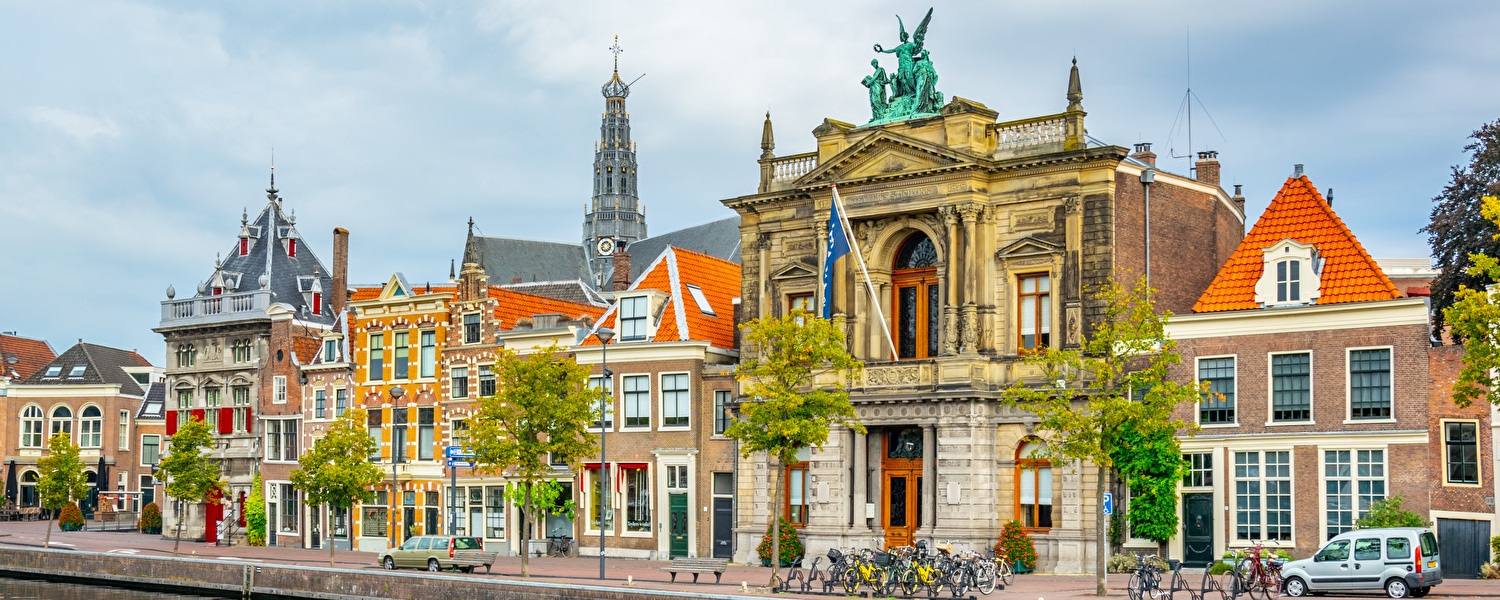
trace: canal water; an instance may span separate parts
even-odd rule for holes
[[[30,580],[21,580],[0,578],[0,600],[208,600],[210,597],[203,596],[141,591],[104,587]]]

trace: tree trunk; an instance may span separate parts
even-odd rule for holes
[[[330,568],[334,568],[334,550],[335,546],[329,534],[333,528],[328,527],[330,519],[324,519],[324,534],[321,541],[327,544],[329,549],[329,562]],[[327,510],[327,516],[332,517],[335,511]],[[331,509],[334,505],[326,505]]]
[[[767,586],[774,591],[780,586],[779,568],[780,508],[783,492],[782,488],[784,484],[781,471],[781,463],[780,458],[773,460],[772,476],[775,480],[773,490],[770,534],[772,538],[771,555],[770,559],[771,575]]]
[[[44,538],[44,549],[50,548],[50,536],[54,523],[49,522],[46,528],[46,532]],[[60,520],[56,522],[60,524]]]
[[[532,492],[532,485],[529,481],[525,483],[525,500],[523,504],[522,512],[519,526],[520,530],[521,552],[521,577],[529,577],[529,546],[530,538],[528,524],[529,516],[531,512]]]
[[[1108,516],[1104,514],[1103,507],[1104,495],[1108,489],[1108,481],[1111,473],[1107,467],[1100,466],[1098,476],[1096,488],[1096,500],[1098,504],[1096,511],[1096,595],[1101,596],[1107,596],[1107,578],[1106,565],[1108,549],[1107,538]]]
[[[182,531],[184,511],[182,508],[182,500],[177,498],[177,518],[176,531],[173,556],[175,557],[179,555],[180,542]]]

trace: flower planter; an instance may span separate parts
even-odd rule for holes
[[[1013,569],[1014,573],[1019,574],[1027,574],[1032,573],[1035,571],[1034,567],[1027,567],[1018,561],[1013,563]]]
[[[762,567],[767,567],[771,566],[770,559],[761,559],[760,563]],[[792,565],[792,563],[788,561],[781,561],[779,566],[782,568],[790,568]]]

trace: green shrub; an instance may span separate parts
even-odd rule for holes
[[[1221,561],[1217,561],[1208,568],[1209,575],[1224,575],[1229,573],[1233,570],[1233,566],[1227,563]]]
[[[266,542],[266,533],[267,517],[265,511],[265,504],[262,490],[263,486],[261,477],[258,473],[253,479],[251,492],[245,502],[244,509],[246,527],[245,531],[248,544],[252,546],[264,546]]]
[[[1107,573],[1114,573],[1118,574],[1129,573],[1133,573],[1139,564],[1138,555],[1121,553],[1112,555],[1107,561],[1106,568]],[[1146,560],[1151,564],[1155,566],[1164,572],[1169,571],[1169,564],[1166,560],[1159,557],[1154,557]]]
[[[160,534],[162,529],[162,516],[160,508],[157,503],[153,502],[145,505],[142,510],[141,518],[139,524],[140,532],[148,534]]]
[[[996,553],[1003,551],[1012,563],[1021,565],[1024,569],[1034,569],[1037,561],[1037,556],[1033,541],[1018,520],[1013,520],[1004,526],[999,540],[995,546]]]
[[[59,524],[59,528],[64,531],[77,531],[82,529],[84,525],[84,520],[81,512],[76,504],[69,504],[61,510],[58,518]]]
[[[1426,520],[1416,513],[1402,509],[1403,498],[1399,494],[1372,503],[1365,516],[1355,522],[1356,528],[1426,527],[1431,525]]]
[[[1491,554],[1491,558],[1498,563],[1500,563],[1500,535],[1493,536],[1490,541]]]
[[[804,548],[801,540],[796,530],[785,518],[779,520],[780,528],[779,553],[781,566],[789,566],[797,559],[803,556]],[[771,559],[772,546],[771,527],[767,531],[757,549],[759,557],[762,561],[768,563]]]

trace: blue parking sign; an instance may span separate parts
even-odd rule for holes
[[[1113,515],[1113,496],[1111,492],[1105,492],[1103,499],[1103,513],[1106,515]]]

